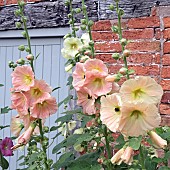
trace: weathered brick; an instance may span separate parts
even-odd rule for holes
[[[133,18],[129,20],[128,25],[129,28],[142,28],[155,27],[159,27],[160,25],[160,21],[159,17],[153,16],[148,17],[134,18]]]
[[[169,91],[165,91],[167,92],[163,92],[165,93],[163,94],[161,102],[164,103],[170,103],[170,92]]]
[[[170,105],[168,104],[160,104],[160,113],[163,114],[170,114]]]
[[[169,40],[170,38],[170,28],[168,28],[164,30],[163,33],[164,39]]]
[[[169,28],[170,26],[170,17],[165,17],[164,19],[163,17],[164,26],[165,28]]]
[[[161,80],[160,86],[161,85],[163,89],[164,90],[169,90],[170,92],[170,80],[168,79],[165,79]]]
[[[162,115],[161,118],[161,124],[159,125],[164,126],[167,125],[165,126],[170,126],[170,115]]]
[[[96,42],[95,44],[95,48],[96,52],[120,52],[121,50],[121,46],[119,42]]]
[[[4,6],[4,0],[0,0],[0,6]]]
[[[127,49],[131,50],[132,51],[148,52],[159,52],[160,50],[160,42],[158,41],[141,41],[139,42],[132,42],[127,45]]]
[[[156,28],[155,31],[155,38],[158,40],[162,39],[161,38],[162,30],[161,32],[160,28]]]
[[[92,25],[92,30],[97,31],[111,31],[111,22],[108,20],[100,20],[102,21],[95,22],[93,26]]]
[[[127,59],[128,63],[135,64],[133,63],[144,65],[155,64],[159,64],[160,62],[160,54],[158,53],[151,54],[145,53],[134,53],[136,54],[131,54]]]
[[[105,41],[118,40],[118,35],[110,31],[106,32],[104,32],[92,31],[92,37],[94,41]]]
[[[170,66],[164,66],[162,69],[162,73],[161,77],[164,78],[170,78],[170,73],[169,75],[170,71]]]
[[[15,4],[17,4],[17,0],[6,0],[6,5]]]
[[[132,29],[123,31],[123,37],[130,40],[145,39],[150,39],[154,37],[154,29],[152,28],[148,28],[144,29]]]
[[[98,54],[94,57],[101,60],[106,63],[117,63],[117,60],[116,60],[112,58],[112,54],[106,54],[108,53],[104,54]]]
[[[164,54],[169,53],[170,53],[170,41],[166,41],[168,42],[164,42],[164,47],[163,48]]]
[[[163,54],[162,60],[162,64],[165,65],[170,65],[170,54],[165,54],[164,56]]]

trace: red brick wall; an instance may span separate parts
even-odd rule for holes
[[[5,0],[7,1],[3,0],[0,0],[0,6],[10,5],[14,5],[17,4],[17,0]],[[26,2],[39,2],[43,0],[41,0],[23,0]]]
[[[156,8],[153,8],[151,16],[147,17],[136,18],[126,19],[122,21],[123,29],[123,37],[132,41],[127,45],[127,49],[131,50],[131,54],[128,60],[129,67],[135,70],[136,75],[148,75],[154,77],[157,82],[161,84],[164,90],[164,94],[161,102],[160,109],[161,114],[163,114],[162,119],[162,124],[166,124],[170,125],[170,12],[167,11],[170,10],[170,7],[166,8],[166,10],[162,9],[165,7],[160,7]],[[118,68],[121,68],[123,63],[121,61],[117,61],[112,58],[112,53],[121,51],[121,47],[118,41],[118,36],[111,31],[111,26],[116,24],[117,20],[102,20],[95,23],[93,27],[93,38],[95,42],[95,46],[97,53],[97,58],[101,59],[108,64],[110,72],[115,74],[118,70]]]

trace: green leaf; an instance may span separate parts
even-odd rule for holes
[[[0,84],[0,87],[5,86],[2,84]]]
[[[164,158],[168,160],[170,159],[170,151],[169,151],[166,153],[165,154]]]
[[[3,108],[1,108],[1,114],[7,113],[11,110],[13,110],[7,106]]]
[[[84,134],[83,134],[77,139],[75,144],[73,145],[75,146],[82,143],[82,142],[86,141],[87,142],[92,140],[95,136],[95,135],[90,134],[86,133]]]
[[[82,110],[83,109],[79,108],[74,110],[63,112],[60,114],[78,114],[76,113],[82,114]]]
[[[25,156],[23,155],[21,156],[16,160],[18,161],[22,160]]]
[[[124,138],[122,134],[120,135],[119,136],[116,140],[117,144],[118,143],[115,147],[117,149],[121,149],[125,144]]]
[[[10,127],[10,125],[5,125],[7,126],[0,126],[0,130],[1,130],[7,127]]]
[[[71,77],[70,75],[67,80],[68,81],[67,85],[72,85],[73,79],[72,75]]]
[[[63,166],[67,166],[69,163],[69,161],[74,159],[74,154],[71,150],[71,152],[67,152],[60,156],[59,160],[54,164],[53,164],[52,168],[56,169],[57,170],[63,167]]]
[[[161,167],[157,170],[170,170],[170,168],[166,166],[162,166],[164,167]]]
[[[68,96],[62,101],[58,103],[58,107],[60,107],[63,103],[66,104],[72,99],[74,98],[72,97],[74,96],[70,95]]]
[[[36,56],[35,60],[38,59],[38,58],[40,54],[40,53]]]
[[[55,123],[60,122],[61,122],[62,125],[64,122],[68,122],[72,119],[72,115],[65,115],[63,116],[58,118],[55,122]]]
[[[83,115],[82,118],[81,127],[85,128],[84,127],[86,126],[87,122],[88,122],[93,119],[93,116],[91,116]]]
[[[29,161],[28,159],[27,163],[31,164],[36,161],[38,157],[40,154],[41,153],[34,153],[29,156]]]
[[[140,136],[138,137],[136,139],[136,137],[129,139],[129,146],[133,148],[134,150],[138,150],[140,146],[142,140],[142,136]]]
[[[57,153],[60,149],[66,147],[73,146],[75,142],[81,135],[79,134],[74,134],[72,135],[71,135],[60,143],[55,146],[52,151],[53,154]]]
[[[9,165],[8,161],[4,158],[1,152],[0,153],[0,166],[4,169],[8,169]]]
[[[53,126],[50,128],[50,132],[53,131],[54,131],[61,127],[61,125],[57,126]]]
[[[50,139],[55,139],[56,138],[60,135],[61,135],[62,132],[57,133],[53,138]]]
[[[57,87],[53,89],[52,92],[53,92],[58,89],[62,87]]]
[[[37,164],[35,162],[33,165],[29,166],[28,170],[33,170],[37,169],[36,166],[37,168]]]

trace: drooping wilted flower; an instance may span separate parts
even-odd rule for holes
[[[13,151],[12,151],[11,147],[13,147],[13,143],[11,139],[11,138],[6,137],[6,138],[1,141],[0,142],[0,150],[3,156],[12,156],[13,155]]]

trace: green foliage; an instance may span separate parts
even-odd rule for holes
[[[10,125],[6,125],[4,126],[0,126],[0,130],[4,129],[5,128],[10,127]]]
[[[13,110],[7,106],[3,108],[1,108],[1,114],[7,113],[11,110]]]
[[[129,139],[129,146],[133,148],[134,150],[138,150],[141,144],[142,138],[142,136],[138,136],[140,137],[134,138],[136,137]]]
[[[4,169],[8,169],[9,165],[8,161],[4,158],[0,150],[0,166]]]

